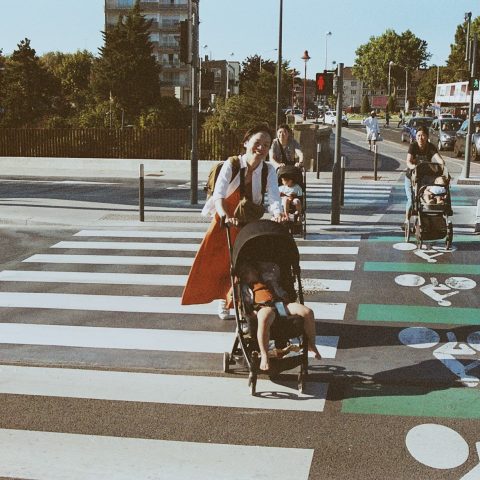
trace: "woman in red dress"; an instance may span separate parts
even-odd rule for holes
[[[218,313],[221,319],[231,318],[225,300],[230,287],[230,272],[228,247],[225,229],[221,227],[221,218],[224,217],[231,227],[231,238],[234,243],[239,228],[237,220],[234,216],[234,212],[240,200],[240,171],[232,179],[232,165],[231,161],[225,161],[222,167],[216,182],[213,195],[208,199],[202,212],[206,216],[213,216],[212,222],[200,246],[189,274],[182,298],[182,305],[201,304],[209,303],[216,299],[220,300]],[[255,203],[259,205],[263,202],[262,187],[262,168],[272,142],[272,136],[268,128],[264,124],[251,128],[245,135],[243,142],[246,153],[240,157],[240,168],[245,168],[244,183],[246,196]],[[274,167],[268,162],[268,170],[266,190],[268,194],[269,209],[274,221],[280,222],[284,220],[278,187],[278,180]]]

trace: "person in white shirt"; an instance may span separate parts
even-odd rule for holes
[[[362,123],[366,128],[367,140],[369,144],[369,150],[373,149],[372,148],[372,144],[375,145],[379,135],[380,131],[379,125],[377,120],[375,111],[370,112],[370,116],[363,120]]]

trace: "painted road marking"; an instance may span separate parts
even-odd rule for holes
[[[470,450],[468,444],[461,435],[454,430],[445,426],[434,424],[423,424],[412,428],[408,433],[406,437],[406,446],[410,454],[419,462],[429,467],[443,470],[448,469],[456,468],[465,463],[468,459]],[[480,441],[476,445],[477,465],[458,480],[476,480],[480,478]]]
[[[384,242],[401,243],[405,240],[403,236],[392,236],[384,235],[386,236],[376,235],[371,235],[368,239],[369,242]],[[480,242],[480,236],[471,235],[454,235],[454,240],[453,238],[454,243],[465,242]],[[435,240],[438,242],[442,242],[442,240]]]
[[[357,321],[379,322],[418,323],[445,324],[468,325],[476,325],[480,324],[480,309],[476,308],[467,308],[451,307],[447,309],[440,307],[410,306],[404,305],[360,304],[358,308],[357,317]]]
[[[247,408],[300,411],[323,412],[328,385],[318,382],[308,382],[309,393],[303,394],[298,391],[296,382],[274,383],[269,380],[258,379],[256,396],[249,395],[245,378],[173,375],[59,368],[51,368],[8,366],[2,366],[0,373],[0,394],[34,395],[52,397],[84,398],[101,400],[143,402],[183,405],[210,406],[233,408]]]
[[[364,271],[377,272],[404,272],[427,273],[461,274],[465,274],[480,275],[480,265],[468,264],[458,264],[410,263],[388,262],[364,262]]]
[[[196,238],[201,239],[204,237],[207,225],[197,224],[180,224],[176,224],[177,228],[196,227],[200,226],[205,231],[201,232],[181,231],[156,231],[110,230],[81,230],[72,236],[91,237],[129,238],[161,238],[165,239],[172,238],[180,238],[191,239]],[[321,233],[323,234],[317,236],[313,239],[329,242],[348,242],[352,241],[357,242],[361,242],[361,237],[357,235],[354,235],[347,237]],[[171,223],[165,223],[164,226],[171,227]],[[300,239],[298,241],[300,245],[304,241]]]
[[[145,256],[95,255],[66,255],[36,254],[22,261],[30,263],[79,264],[108,265],[143,265],[166,266],[192,266],[194,257],[167,257]],[[302,270],[334,270],[339,271],[346,270],[353,271],[355,268],[355,262],[337,261],[300,261],[300,266]]]
[[[1,429],[0,434],[0,475],[4,477],[27,478],[35,478],[41,480],[79,480],[103,478],[144,480],[157,478],[164,480],[207,480],[218,477],[220,471],[223,480],[247,480],[264,477],[267,470],[269,478],[287,480],[291,479],[291,466],[295,464],[295,476],[300,480],[308,480],[314,450],[305,449],[281,448],[172,441],[145,439]]]
[[[100,284],[133,285],[176,286],[185,287],[188,275],[135,274],[113,273],[85,272],[47,271],[11,270],[0,271],[0,281],[17,282],[36,282],[59,283]],[[350,291],[351,287],[351,280],[342,280],[307,278],[302,278],[302,283],[304,294],[309,294],[326,291],[335,292],[343,292]]]
[[[0,307],[17,308],[37,308],[94,311],[107,311],[143,313],[186,314],[196,314],[217,315],[217,302],[203,305],[180,305],[181,297],[116,296],[110,295],[93,295],[49,293],[4,292],[0,292]],[[343,320],[346,307],[346,303],[306,302],[304,304],[312,309],[317,320]]]
[[[480,366],[480,360],[477,359],[467,364],[458,360],[457,356],[462,358],[476,355],[476,349],[480,349],[480,331],[470,333],[465,344],[458,342],[454,332],[447,332],[447,336],[448,342],[436,348],[431,354],[438,360],[451,372],[460,379],[463,384],[468,387],[474,387],[478,386],[480,382],[480,378],[467,373]],[[399,339],[404,345],[415,348],[429,348],[436,347],[440,340],[439,334],[434,330],[424,327],[414,327],[402,330],[399,334]],[[423,341],[427,339],[431,341]]]
[[[454,295],[458,294],[460,290],[468,290],[476,287],[476,282],[470,279],[463,277],[450,277],[446,279],[444,283],[439,283],[436,277],[430,277],[430,284],[425,284],[425,279],[421,276],[409,274],[405,274],[396,277],[394,282],[399,285],[409,287],[420,287],[419,290],[426,295],[435,301],[441,306],[451,306],[451,302],[445,299]]]
[[[434,386],[423,387],[388,385],[364,385],[360,386],[352,386],[352,390],[346,393],[351,397],[342,401],[342,413],[364,414],[371,415],[394,415],[410,417],[422,417],[426,416],[444,418],[480,419],[480,410],[478,406],[480,402],[480,391],[476,389],[469,389],[456,387],[446,389],[440,385],[436,391]]]
[[[201,244],[175,243],[136,242],[86,242],[62,241],[49,248],[68,249],[93,249],[124,250],[150,250],[154,251],[158,250],[177,251],[196,252]],[[332,247],[310,246],[298,246],[299,254],[318,254],[329,255],[333,254],[344,255],[354,255],[358,254],[358,247]]]
[[[132,350],[160,351],[222,354],[226,351],[230,351],[236,335],[232,332],[218,332],[150,329],[94,327],[30,324],[0,323],[0,344],[33,345]],[[323,358],[335,359],[339,338],[338,336],[316,336],[316,344]]]

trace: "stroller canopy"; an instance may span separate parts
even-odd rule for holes
[[[269,220],[260,220],[255,222],[250,223],[243,227],[237,236],[233,248],[232,263],[235,270],[241,262],[261,261],[277,263],[282,268],[291,266],[298,270],[299,266],[299,254],[297,246],[294,239],[290,234],[287,228],[276,222]]]

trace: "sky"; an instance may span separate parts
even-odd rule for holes
[[[444,65],[449,54],[457,25],[463,22],[465,12],[472,11],[472,19],[480,15],[480,2],[474,0],[283,0],[283,36],[282,47],[283,59],[290,61],[290,65],[303,73],[305,65],[301,57],[306,49],[311,57],[307,65],[307,78],[314,78],[314,73],[332,67],[332,61],[343,62],[345,66],[353,66],[355,59],[355,51],[360,45],[368,42],[371,36],[379,36],[389,28],[401,33],[409,29],[418,37],[428,42],[428,50],[432,55],[429,64]],[[31,39],[31,45],[39,55],[49,51],[72,52],[85,49],[97,54],[102,42],[101,31],[104,27],[104,0],[0,0],[0,47],[4,54],[10,54],[24,37]],[[258,54],[265,58],[277,59],[279,13],[280,0],[200,0],[200,53],[214,59],[226,59],[240,62],[249,56]]]

